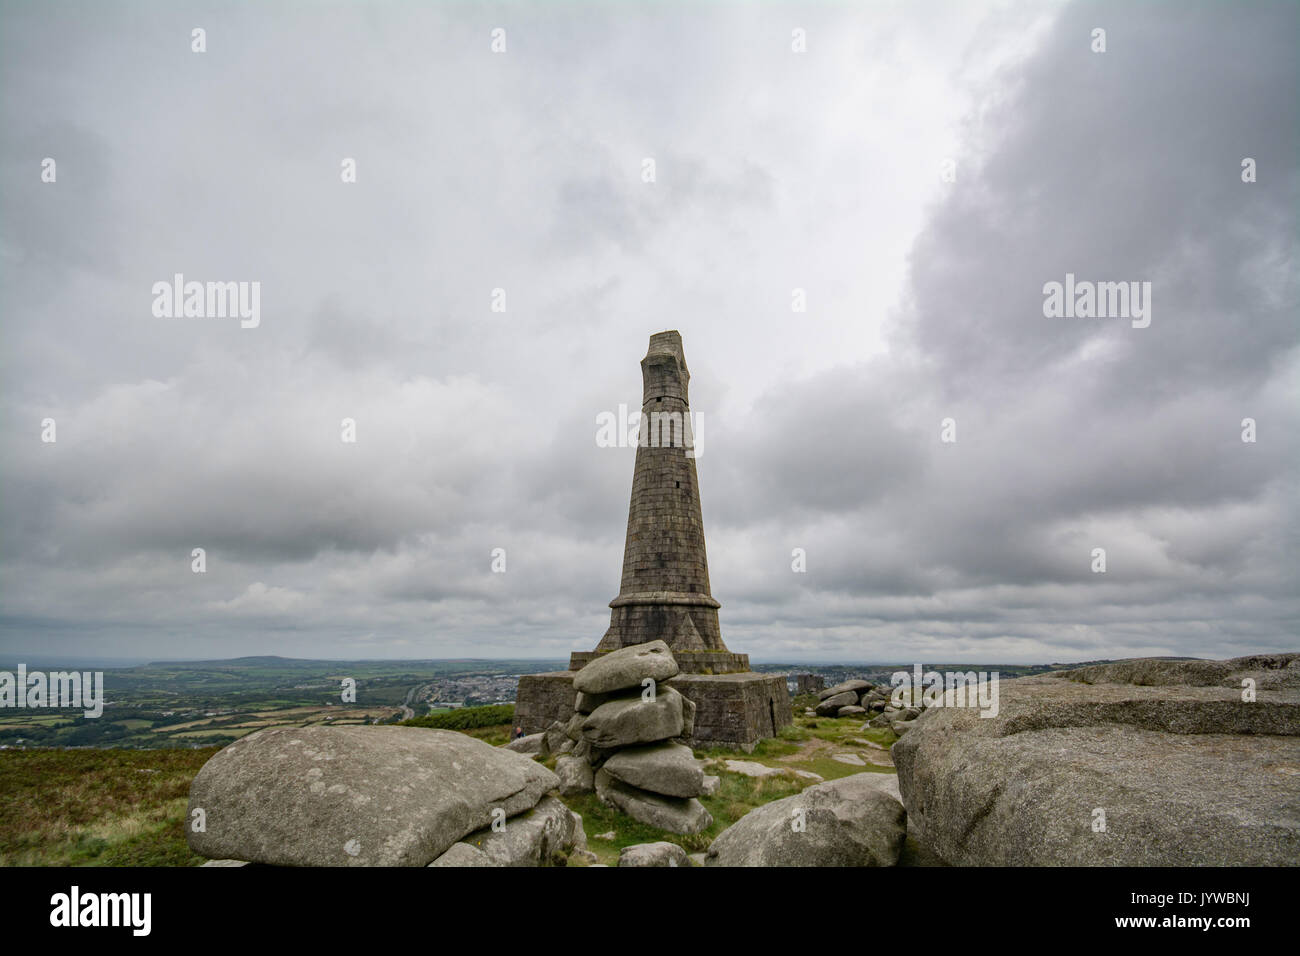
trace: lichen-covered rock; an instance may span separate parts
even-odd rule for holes
[[[868,691],[873,687],[868,681],[856,679],[841,683],[821,691],[818,694],[818,699],[824,701],[845,693],[854,693],[855,699],[864,691]]]
[[[617,867],[686,867],[690,865],[687,854],[683,848],[673,843],[663,841],[652,843],[632,845],[621,849]]]
[[[814,708],[817,716],[834,717],[841,707],[857,705],[858,701],[858,696],[850,691],[846,691],[824,699]]]
[[[698,800],[669,797],[631,787],[613,778],[603,768],[595,774],[595,791],[601,801],[646,824],[672,833],[693,834],[706,829],[712,822],[712,817]]]
[[[607,750],[670,739],[680,736],[684,729],[682,696],[671,688],[663,687],[651,701],[638,696],[608,701],[587,716],[583,724],[583,737],[595,748]]]
[[[531,810],[505,820],[500,829],[488,827],[468,835],[459,842],[484,854],[491,865],[510,867],[533,867],[563,864],[571,850],[587,846],[580,817],[554,797],[546,796]]]
[[[562,749],[567,743],[571,749],[572,742],[567,735],[567,726],[565,722],[556,721],[543,733],[544,743],[543,754],[557,754],[563,752]]]
[[[574,689],[585,694],[603,694],[626,689],[641,687],[643,680],[650,678],[657,682],[668,680],[678,674],[678,666],[666,642],[656,640],[645,643],[624,647],[596,658],[578,671],[573,680]]]
[[[204,830],[186,829],[191,850],[205,857],[297,866],[425,866],[467,834],[491,823],[494,809],[509,818],[530,809],[559,782],[555,775],[532,759],[455,732],[417,727],[345,727],[271,728],[249,735],[218,752],[201,769],[191,784],[188,820],[201,808]]]
[[[557,759],[555,772],[559,781],[559,793],[563,796],[574,796],[579,794],[592,792],[594,788],[594,771],[586,758],[571,754],[564,754]]]
[[[546,746],[546,735],[543,731],[514,739],[505,745],[504,749],[516,753],[534,755],[542,755]]]
[[[948,863],[959,865],[1105,865],[1150,866],[1293,865],[1300,857],[1300,653],[1214,661],[1134,660],[1091,666],[1052,675],[1001,681],[997,716],[981,717],[979,708],[932,706],[892,748],[901,790],[917,840]],[[1256,700],[1243,700],[1242,681],[1254,681]]]
[[[901,803],[879,786],[875,773],[862,773],[811,786],[799,794],[758,806],[720,834],[710,846],[705,863],[711,866],[892,866],[897,863],[906,835],[906,816]]]
[[[427,865],[431,867],[498,867],[503,865],[492,860],[482,850],[462,842],[458,842],[434,860]]]
[[[695,797],[703,793],[704,775],[689,746],[670,742],[623,749],[603,762],[603,769],[613,777],[631,786],[669,796],[682,797]]]

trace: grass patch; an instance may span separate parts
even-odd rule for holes
[[[189,785],[201,766],[218,748],[154,750],[0,750],[0,865],[145,866],[199,865],[204,859],[189,852],[184,830]]]
[[[718,794],[698,798],[713,817],[713,824],[699,834],[683,835],[660,830],[637,821],[617,810],[604,805],[591,793],[561,798],[570,809],[582,815],[589,848],[601,863],[616,866],[620,849],[630,845],[663,841],[680,845],[689,855],[706,851],[718,834],[758,806],[799,793],[814,781],[787,776],[755,779],[722,770],[715,770],[720,782]],[[740,760],[748,758],[743,752],[720,750],[713,754]],[[614,832],[614,840],[595,839],[596,834]]]
[[[479,707],[461,708],[442,713],[431,714],[399,722],[404,726],[421,727],[462,731],[490,727],[511,722],[514,716],[514,704],[504,704]]]
[[[493,726],[467,729],[460,732],[481,740],[493,746],[502,746],[510,741],[513,725],[508,723]]]

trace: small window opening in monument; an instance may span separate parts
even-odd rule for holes
[[[662,402],[662,397],[657,397],[656,400],[656,402]]]
[[[680,481],[676,481],[678,482],[675,482],[675,486],[679,489],[681,485]]]

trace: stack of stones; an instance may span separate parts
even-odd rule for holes
[[[865,680],[851,680],[819,692],[819,702],[814,711],[818,717],[869,717],[868,726],[878,728],[890,728],[900,735],[910,728],[911,724],[921,713],[921,707],[897,707],[891,703],[891,689],[889,685],[873,685]]]
[[[546,731],[546,749],[558,753],[556,768],[562,796],[594,791],[602,802],[645,824],[682,835],[700,832],[712,823],[712,817],[697,798],[716,787],[717,778],[707,778],[687,743],[693,732],[695,704],[674,689],[662,684],[678,674],[678,666],[666,642],[659,640],[623,648],[600,656],[574,674],[575,714],[567,724],[556,722]]]

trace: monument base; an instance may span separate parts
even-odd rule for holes
[[[576,693],[572,684],[575,671],[560,671],[521,676],[518,684],[515,708],[514,724],[521,727],[526,735],[543,731],[556,721],[566,722],[573,716]]]
[[[727,651],[693,651],[673,649],[672,653],[682,674],[725,674],[749,672],[749,659],[747,654],[738,654]],[[571,652],[570,671],[577,671],[609,651]]]
[[[742,672],[721,674],[681,674],[666,683],[696,704],[695,729],[689,745],[698,749],[717,747],[735,748],[750,752],[760,740],[776,736],[780,729],[792,722],[793,716],[785,678],[781,675]],[[555,721],[567,722],[572,715],[576,695],[572,685],[574,670],[522,676],[519,683],[514,723],[528,733],[542,732]]]

